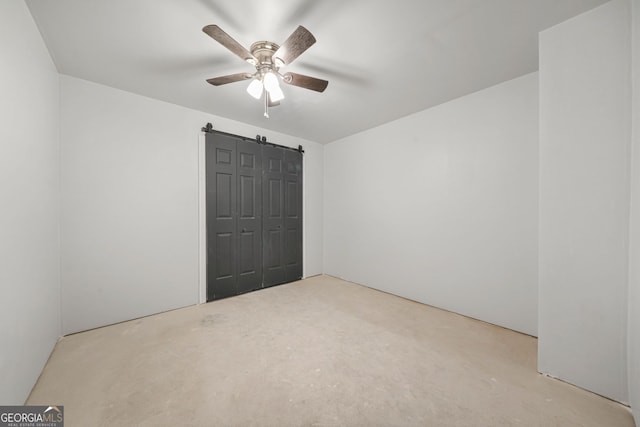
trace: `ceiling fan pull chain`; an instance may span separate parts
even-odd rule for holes
[[[263,91],[264,99],[264,117],[268,119],[269,117],[269,109],[268,111],[269,105],[269,95],[265,88]]]

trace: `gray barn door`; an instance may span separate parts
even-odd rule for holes
[[[261,189],[262,179],[261,147],[254,143],[246,142],[232,136],[217,134],[206,134],[206,164],[207,176],[206,180],[207,240],[207,301],[235,295],[262,287],[262,254]]]
[[[206,200],[207,222],[207,301],[239,294],[260,288],[297,280],[302,277],[302,154],[297,151],[255,143],[236,136],[214,132],[206,134]]]
[[[263,281],[264,287],[297,280],[302,277],[302,153],[277,147],[264,146],[263,151],[264,170],[263,177],[263,210],[264,214],[263,225],[263,273],[264,277]]]

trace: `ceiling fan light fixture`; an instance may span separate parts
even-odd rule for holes
[[[251,82],[247,88],[247,92],[253,97],[256,99],[260,99],[262,95],[263,91],[263,85],[261,81],[257,79],[254,78]]]
[[[263,80],[265,89],[271,93],[280,89],[278,79],[276,75],[276,74],[271,71],[268,72],[264,74]]]
[[[284,99],[284,94],[279,84],[277,75],[272,71],[270,71],[264,74],[263,81],[264,87],[269,93],[270,98],[274,102],[280,101],[280,100]]]
[[[284,94],[282,90],[279,86],[276,86],[275,88],[269,91],[269,95],[272,102],[277,102],[285,98]]]

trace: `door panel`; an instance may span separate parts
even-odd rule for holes
[[[285,247],[287,248],[285,256],[285,266],[288,268],[293,267],[298,263],[298,258],[296,249],[298,245],[297,246],[298,235],[297,230],[293,229],[288,229],[286,233],[286,242]]]
[[[263,176],[265,190],[263,194],[263,206],[268,208],[263,219],[264,234],[263,249],[264,264],[263,285],[266,287],[285,282],[284,259],[283,255],[284,238],[283,234],[284,220],[284,193],[284,179],[282,168],[284,157],[284,149],[278,147],[264,146],[262,151],[264,160],[268,166]]]
[[[298,184],[296,180],[292,180],[287,176],[287,187],[286,194],[287,204],[286,206],[287,218],[292,218],[297,219],[300,215],[298,204]]]
[[[215,139],[208,133],[205,149],[207,175],[206,180],[207,236],[207,300],[217,299],[236,294],[236,230],[237,226],[235,216],[236,194],[236,187],[233,180],[236,175],[236,164],[232,161],[236,152],[236,143],[232,138],[216,135]]]
[[[282,204],[281,202],[283,198],[282,183],[282,178],[269,178],[268,199],[269,206],[268,217],[270,219],[278,221],[282,220]]]
[[[256,241],[256,233],[251,231],[247,232],[241,232],[239,242],[239,275],[245,276],[256,273],[256,268],[254,261],[256,256],[254,248]]]
[[[217,280],[231,278],[234,273],[233,260],[234,256],[233,249],[233,237],[231,233],[216,233],[216,254],[215,259],[218,273]]]
[[[267,233],[265,248],[265,267],[270,273],[275,274],[282,269],[282,247],[281,243],[282,239],[282,235],[281,230],[267,230],[266,235]]]
[[[240,175],[240,218],[245,219],[257,218],[256,211],[256,177],[250,176]]]
[[[230,219],[233,213],[232,208],[234,201],[232,198],[234,195],[232,189],[233,175],[226,173],[216,173],[216,219]]]
[[[284,222],[283,227],[286,231],[286,235],[284,261],[284,280],[288,282],[298,280],[302,278],[302,154],[296,151],[286,150],[284,153],[284,163],[286,173],[284,175],[285,189],[284,193],[285,203]]]
[[[237,227],[239,238],[238,266],[240,271],[237,282],[238,294],[261,288],[262,284],[262,211],[262,157],[261,148],[257,143],[237,140],[237,165],[238,175],[237,186],[239,190],[238,205],[238,220]]]

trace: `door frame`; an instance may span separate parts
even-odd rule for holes
[[[206,133],[200,132],[198,138],[198,248],[199,260],[198,264],[199,272],[198,301],[200,305],[206,303],[207,295],[207,261],[206,204],[206,157],[205,153]]]
[[[207,221],[206,212],[206,136],[207,130],[203,127],[198,134],[198,145],[197,149],[198,159],[198,254],[198,287],[197,300],[199,304],[203,304],[207,303],[207,230],[206,223]],[[302,152],[302,259],[302,279],[306,277],[306,268],[305,225],[306,221],[305,184],[304,174],[305,168],[305,159],[303,147],[300,144],[297,149],[293,147],[266,142],[267,145],[271,145],[291,150]],[[213,130],[208,122],[206,129],[213,132],[224,133],[223,131]],[[251,139],[238,135],[227,133],[227,134],[249,140]],[[256,143],[259,143],[256,138]]]

